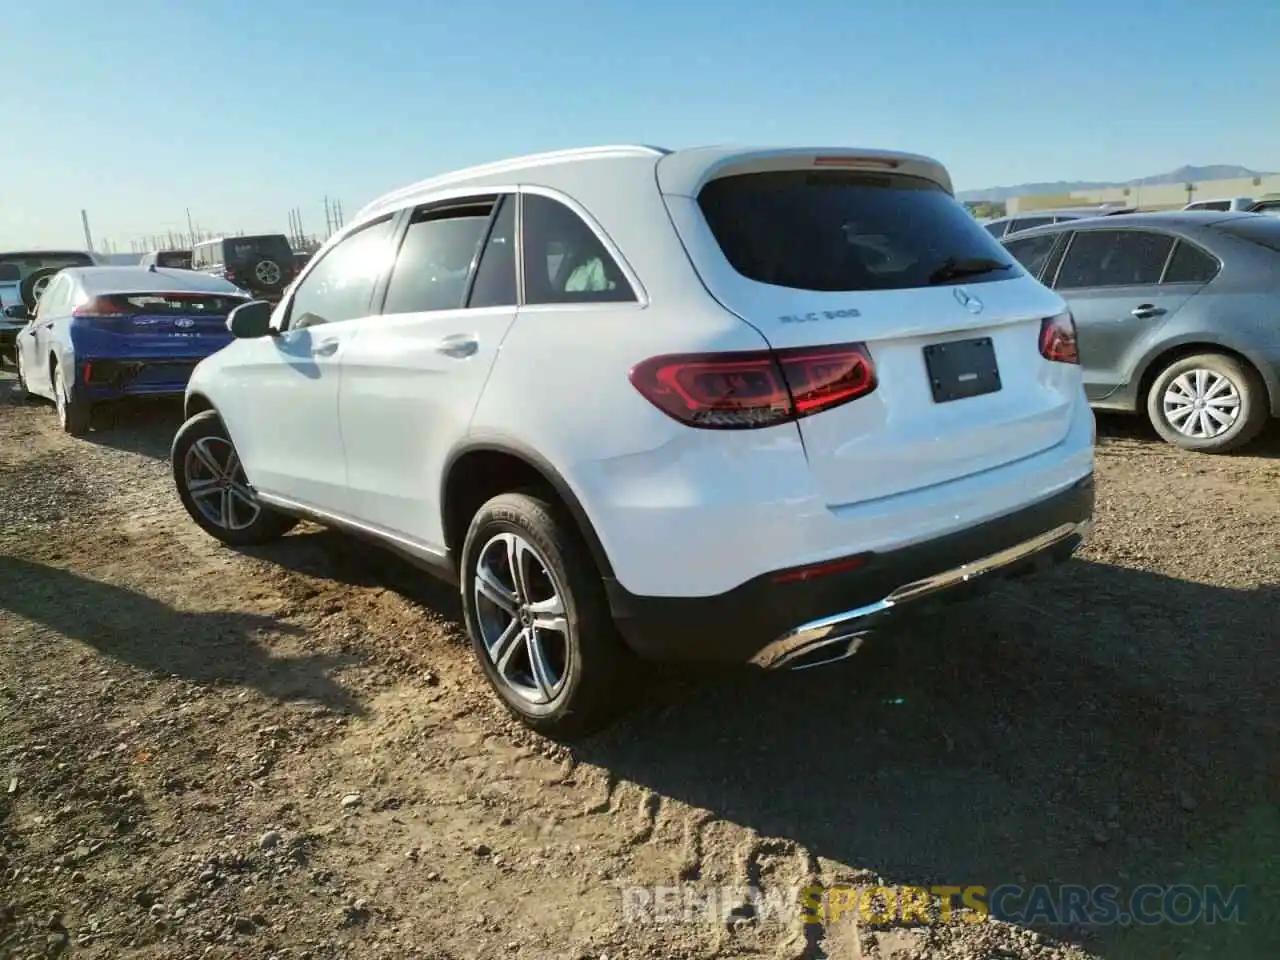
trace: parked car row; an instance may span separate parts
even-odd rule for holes
[[[375,539],[457,586],[474,652],[496,694],[524,723],[557,737],[596,730],[627,704],[645,660],[724,661],[795,670],[846,658],[887,621],[1068,560],[1092,526],[1094,406],[1149,410],[1163,436],[1192,450],[1223,451],[1248,441],[1280,403],[1276,220],[1243,213],[1073,218],[995,239],[955,200],[948,171],[931,158],[888,151],[617,147],[520,157],[415,183],[372,202],[290,278],[269,275],[278,297],[254,297],[243,285],[278,248],[195,248],[192,270],[72,266],[59,273],[25,321],[18,352],[24,389],[52,400],[68,431],[88,430],[96,404],[124,393],[183,391],[186,417],[171,446],[176,493],[196,525],[229,546],[264,544],[306,518]]]

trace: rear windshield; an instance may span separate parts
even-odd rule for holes
[[[191,267],[192,257],[190,252],[176,251],[165,251],[156,254],[156,264],[160,267],[183,269],[188,269]]]
[[[228,238],[224,242],[225,255],[229,261],[242,261],[257,257],[266,257],[279,258],[282,267],[293,262],[293,251],[287,239],[283,235],[275,236],[243,237]]]
[[[0,254],[0,282],[17,282],[40,270],[93,265],[93,260],[85,254],[73,252],[55,253],[24,253]]]
[[[193,316],[224,316],[237,306],[247,302],[243,297],[185,293],[141,293],[137,294],[116,294],[105,298],[117,309],[141,315],[156,316],[176,315]]]
[[[1011,264],[1009,254],[952,196],[930,180],[898,174],[871,174],[828,170],[771,172],[727,177],[711,181],[699,194],[699,205],[725,256],[740,274],[756,281],[784,287],[818,291],[849,291],[916,288],[944,283],[979,283],[1010,278],[1010,269],[981,272],[948,270],[975,260]]]
[[[1276,251],[1280,251],[1280,219],[1273,217],[1247,217],[1214,223],[1214,228],[1224,232]]]

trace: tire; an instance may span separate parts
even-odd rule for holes
[[[171,465],[179,498],[190,516],[208,534],[230,546],[250,546],[266,543],[282,537],[299,522],[297,518],[276,511],[258,502],[248,482],[226,429],[215,411],[205,411],[187,420],[178,430],[171,448]],[[193,493],[193,484],[201,480],[209,481]],[[224,475],[230,461],[230,480]],[[232,516],[229,524],[225,519],[228,513]]]
[[[507,709],[519,720],[539,733],[558,739],[581,737],[599,730],[626,709],[634,692],[637,667],[617,632],[608,608],[603,582],[576,527],[563,510],[540,491],[504,493],[485,503],[472,519],[462,550],[460,581],[466,627],[482,670]],[[533,619],[527,605],[550,597],[559,597],[562,628],[529,631]],[[490,583],[497,582],[507,598],[504,605],[476,592],[482,566]],[[515,590],[509,560],[512,550],[525,561],[524,590]],[[538,659],[547,666],[539,684],[534,666],[534,646],[544,654]],[[498,637],[506,637],[509,642],[499,649]],[[510,651],[510,657],[501,657],[502,648]]]
[[[255,288],[274,293],[278,293],[287,284],[285,266],[270,257],[264,257],[254,262],[250,272]]]
[[[1152,425],[1164,440],[1185,450],[1213,454],[1230,452],[1248,444],[1263,430],[1269,417],[1268,398],[1264,383],[1252,368],[1232,357],[1214,352],[1185,357],[1173,362],[1157,375],[1148,393],[1147,409]],[[1234,419],[1226,426],[1220,422],[1221,416],[1230,416],[1234,410]]]
[[[56,361],[51,359],[51,371],[52,387],[55,399],[55,411],[63,431],[72,437],[82,437],[88,434],[91,428],[93,411],[92,405],[83,399],[76,396],[74,389],[67,386]]]
[[[36,294],[36,287],[42,278],[51,277],[63,268],[54,267],[34,271],[20,283],[20,295],[23,302],[30,311],[34,311],[38,301]]]

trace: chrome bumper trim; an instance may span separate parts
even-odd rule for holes
[[[837,647],[838,653],[815,664],[791,667],[800,670],[845,657],[856,651],[865,631],[900,606],[974,580],[1050,549],[1073,537],[1087,540],[1092,531],[1092,520],[1077,523],[1063,524],[1035,537],[988,556],[898,587],[885,597],[874,603],[802,624],[768,644],[751,659],[752,664],[769,669],[784,668],[798,659],[826,648]],[[844,645],[846,649],[839,650],[837,645]]]

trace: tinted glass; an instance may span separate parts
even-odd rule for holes
[[[1051,233],[1045,235],[1007,241],[1006,247],[1031,275],[1038,277],[1061,234],[1062,233]]]
[[[172,315],[195,316],[203,315],[216,316],[225,316],[234,308],[246,302],[246,298],[210,294],[165,293],[141,293],[137,294],[115,294],[104,298],[119,310],[152,316],[167,316]]]
[[[1252,242],[1276,251],[1280,251],[1280,219],[1269,217],[1243,217],[1214,224],[1215,229]]]
[[[270,235],[266,236],[228,238],[223,241],[224,253],[230,262],[241,262],[256,258],[269,257],[277,260],[282,267],[287,265],[292,266],[293,252],[288,240],[282,235]]]
[[[1055,286],[1059,289],[1157,284],[1174,241],[1172,237],[1156,233],[1128,230],[1077,231],[1061,267]]]
[[[390,260],[391,217],[387,217],[348,236],[327,252],[297,288],[289,309],[289,326],[343,321],[368,315],[373,288]]]
[[[1008,226],[1008,221],[1000,221],[998,222],[985,224],[984,229],[994,237],[999,238],[1004,235]]]
[[[560,202],[540,195],[526,194],[523,198],[523,238],[525,302],[529,304],[633,301],[635,295],[618,265],[592,230],[576,213]]]
[[[700,192],[699,205],[726,258],[738,273],[752,280],[782,287],[818,291],[850,291],[918,288],[943,283],[975,284],[1008,278],[1008,270],[966,274],[963,278],[945,279],[937,272],[962,261],[981,260],[1013,263],[1001,245],[971,217],[961,204],[930,180],[900,175],[827,171],[770,172],[715,179]]]
[[[1163,283],[1206,283],[1217,274],[1219,267],[1218,260],[1189,243],[1179,240],[1163,277]]]
[[[475,274],[468,306],[473,307],[502,306],[514,306],[517,302],[515,239],[515,217],[516,199],[509,195],[501,200],[501,206],[480,258]]]
[[[385,314],[457,309],[464,305],[468,281],[488,226],[492,207],[488,203],[459,209],[417,211],[402,243],[391,276],[383,309]]]
[[[156,266],[181,269],[189,269],[192,264],[191,254],[183,251],[166,251],[155,254]]]
[[[1027,218],[1020,218],[1013,221],[1010,227],[1010,233],[1048,224],[1055,222],[1053,217],[1029,217]]]

